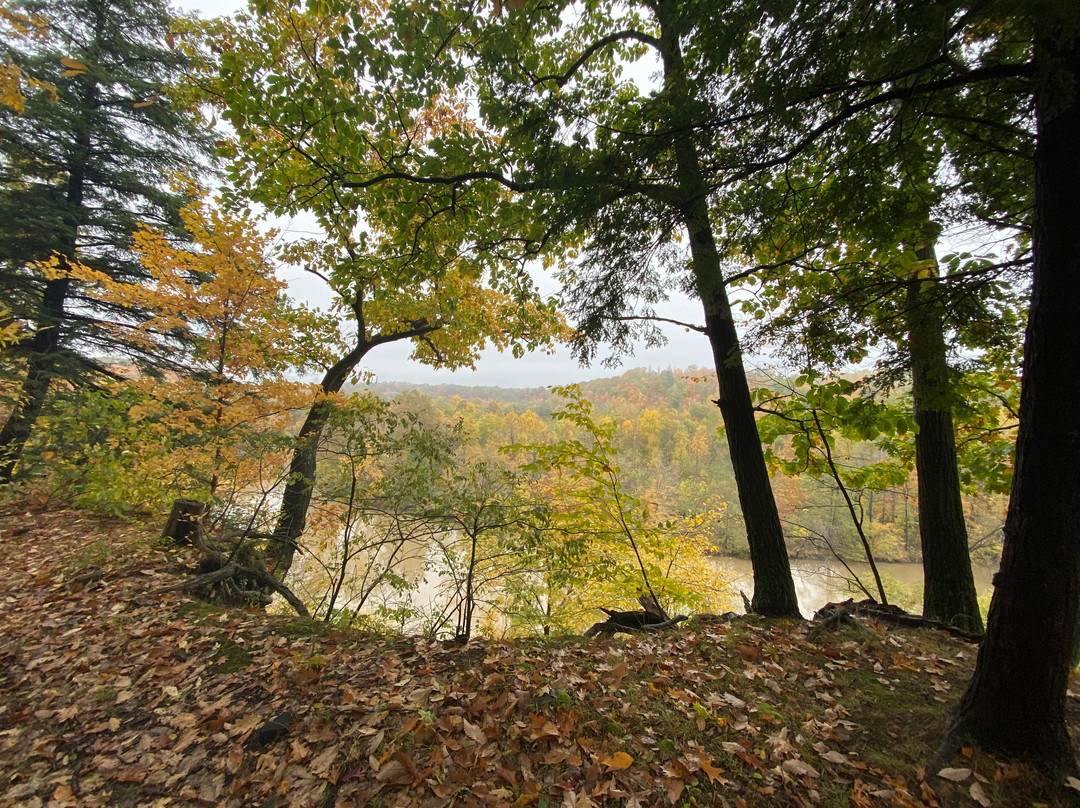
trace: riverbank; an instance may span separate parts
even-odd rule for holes
[[[878,600],[873,577],[868,564],[852,562],[846,567],[833,559],[800,559],[791,560],[792,575],[801,612],[808,618],[827,603],[841,601],[852,597],[858,600],[868,596],[853,580],[855,574],[873,597]],[[922,592],[923,572],[921,564],[910,562],[879,562],[877,566],[882,576],[890,602],[916,614],[922,613]],[[749,560],[738,557],[711,555],[709,560],[718,568],[734,574],[735,578],[734,586],[741,589],[749,595],[753,589],[752,567]],[[997,569],[996,565],[974,565],[973,570],[977,593],[985,615],[992,592],[992,578]]]
[[[873,622],[813,637],[801,621],[695,619],[664,635],[591,640],[575,637],[473,642],[459,650],[413,638],[375,636],[257,612],[213,607],[174,592],[154,594],[183,576],[192,558],[153,547],[154,532],[76,512],[25,505],[0,512],[0,560],[6,572],[0,591],[7,619],[0,652],[0,807],[38,808],[72,806],[409,806],[474,805],[540,807],[616,805],[836,806],[1073,805],[1069,791],[1023,767],[968,750],[953,763],[952,780],[927,776],[922,767],[945,730],[947,715],[971,673],[976,648],[934,631],[889,631]],[[1072,726],[1077,726],[1077,702],[1069,698]]]

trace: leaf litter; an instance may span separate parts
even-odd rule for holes
[[[803,622],[700,618],[675,632],[631,638],[478,640],[459,650],[419,638],[376,636],[239,609],[218,610],[178,593],[151,595],[187,572],[177,556],[152,547],[151,531],[69,510],[9,510],[0,514],[0,561],[7,571],[0,589],[7,624],[0,646],[0,808],[64,808],[68,806],[413,806],[472,805],[550,808],[597,806],[908,806],[1069,804],[1065,790],[1040,781],[1028,770],[966,750],[964,765],[928,778],[923,767],[972,668],[975,649],[936,632],[893,632],[874,625],[808,640]]]

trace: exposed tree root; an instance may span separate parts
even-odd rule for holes
[[[155,594],[177,591],[189,591],[206,600],[232,605],[268,605],[271,599],[269,592],[280,594],[298,615],[310,619],[310,614],[303,602],[287,587],[268,571],[261,551],[251,543],[253,539],[265,538],[265,534],[236,531],[225,534],[213,541],[206,537],[198,514],[193,512],[190,501],[178,500],[164,532],[164,536],[174,536],[177,522],[182,526],[183,541],[191,544],[202,553],[197,568],[198,576],[184,582],[157,590]],[[178,520],[176,516],[181,504],[186,502],[183,520]]]
[[[617,633],[637,634],[652,633],[671,628],[688,619],[686,615],[680,615],[665,621],[657,622],[647,622],[639,618],[650,616],[643,612],[609,612],[609,619],[595,624],[586,631],[584,636],[591,637],[600,634],[610,637]]]

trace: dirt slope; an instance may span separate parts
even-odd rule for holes
[[[317,623],[238,610],[217,610],[180,593],[152,594],[177,580],[191,560],[152,546],[154,532],[69,510],[21,506],[0,511],[0,590],[4,629],[0,645],[0,806],[429,806],[447,805],[534,806],[651,805],[797,806],[1070,805],[1073,794],[1016,765],[999,763],[968,749],[947,779],[925,778],[921,766],[944,731],[947,707],[960,695],[976,649],[935,632],[893,632],[873,623],[808,640],[804,623],[694,620],[678,631],[642,638],[479,641],[456,651],[425,641],[336,631]]]

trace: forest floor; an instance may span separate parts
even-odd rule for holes
[[[805,622],[695,619],[664,635],[587,640],[580,637],[474,642],[456,651],[421,639],[375,636],[260,612],[210,607],[181,593],[153,594],[185,576],[193,558],[155,546],[155,531],[38,503],[0,509],[0,600],[4,613],[0,655],[0,806],[408,806],[475,805],[550,808],[689,805],[750,806],[1062,806],[1080,803],[1080,794],[1044,780],[1029,768],[965,749],[941,776],[927,777],[922,765],[934,750],[974,665],[976,647],[930,630],[893,631],[869,621],[808,639]],[[1080,726],[1080,706],[1069,696],[1071,725]]]

